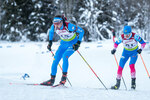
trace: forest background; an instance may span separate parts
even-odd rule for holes
[[[134,32],[138,33],[142,37],[146,40],[150,42],[150,20],[149,22],[150,16],[150,0],[0,0],[0,40],[3,41],[21,41],[25,42],[30,41],[46,41],[47,39],[47,35],[48,35],[47,31],[50,27],[52,23],[53,17],[57,14],[63,14],[67,17],[68,21],[72,22],[73,24],[81,26],[85,31],[85,33],[83,41],[89,42],[90,41],[97,41],[101,40],[110,39],[112,38],[112,30],[114,30],[116,35],[117,36],[122,33],[122,32],[124,25],[128,23],[132,28]],[[54,40],[55,41],[59,40],[59,38],[55,33]]]

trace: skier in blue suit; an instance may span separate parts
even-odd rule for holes
[[[62,72],[62,77],[60,83],[60,84],[64,85],[66,81],[68,68],[68,62],[69,64],[68,60],[71,55],[79,48],[84,34],[84,30],[80,27],[73,24],[69,22],[67,22],[65,21],[65,17],[62,15],[56,15],[53,20],[53,24],[52,24],[50,29],[49,32],[49,43],[47,47],[49,51],[51,51],[53,36],[54,36],[54,32],[55,32],[60,36],[61,40],[60,45],[55,54],[53,62],[51,68],[51,78],[48,80],[40,84],[43,85],[52,86],[54,84],[57,71],[57,67],[61,58],[63,59]],[[77,37],[77,33],[79,34]]]
[[[146,44],[142,38],[137,34],[132,32],[132,30],[130,26],[124,26],[123,34],[119,37],[118,42],[117,40],[114,44],[114,49],[110,52],[113,54],[115,54],[117,48],[120,43],[122,42],[124,47],[122,55],[120,59],[120,60],[117,73],[117,79],[116,77],[117,82],[116,85],[112,86],[111,89],[119,89],[120,85],[120,81],[122,76],[122,72],[125,64],[130,57],[129,68],[130,66],[131,77],[132,81],[131,82],[131,88],[134,89],[136,88],[136,75],[135,64],[137,60],[138,56],[138,54],[142,54],[141,53],[144,48]],[[138,41],[141,45],[140,50],[138,46],[138,45]]]

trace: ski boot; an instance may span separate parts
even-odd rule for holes
[[[135,89],[136,87],[136,81],[135,83],[136,79],[137,78],[132,78],[131,83],[131,89]]]
[[[41,85],[49,86],[53,86],[53,85],[55,81],[55,75],[51,75],[51,79],[48,80],[40,84]]]
[[[118,90],[120,86],[120,83],[121,79],[116,79],[117,82],[116,85],[112,86],[111,89]]]
[[[62,78],[61,79],[60,84],[64,85],[66,81],[67,76],[67,72],[63,72]]]

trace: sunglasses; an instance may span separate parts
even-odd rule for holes
[[[126,36],[130,36],[131,33],[127,33],[129,34],[123,34]]]
[[[56,24],[56,22],[52,24],[57,25],[58,25],[62,22],[57,22]]]

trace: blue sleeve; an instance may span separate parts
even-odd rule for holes
[[[116,42],[115,42],[118,46],[122,41],[123,40],[121,36],[120,36]]]
[[[141,44],[145,43],[145,41],[137,34],[135,34],[134,37],[134,39],[140,43]]]
[[[82,39],[84,34],[84,30],[82,28],[71,23],[69,23],[68,26],[68,30],[71,31],[76,31],[78,34],[79,32],[79,36],[78,40],[81,41],[82,41]]]
[[[49,30],[49,40],[53,40],[54,30],[54,26],[53,24]]]

